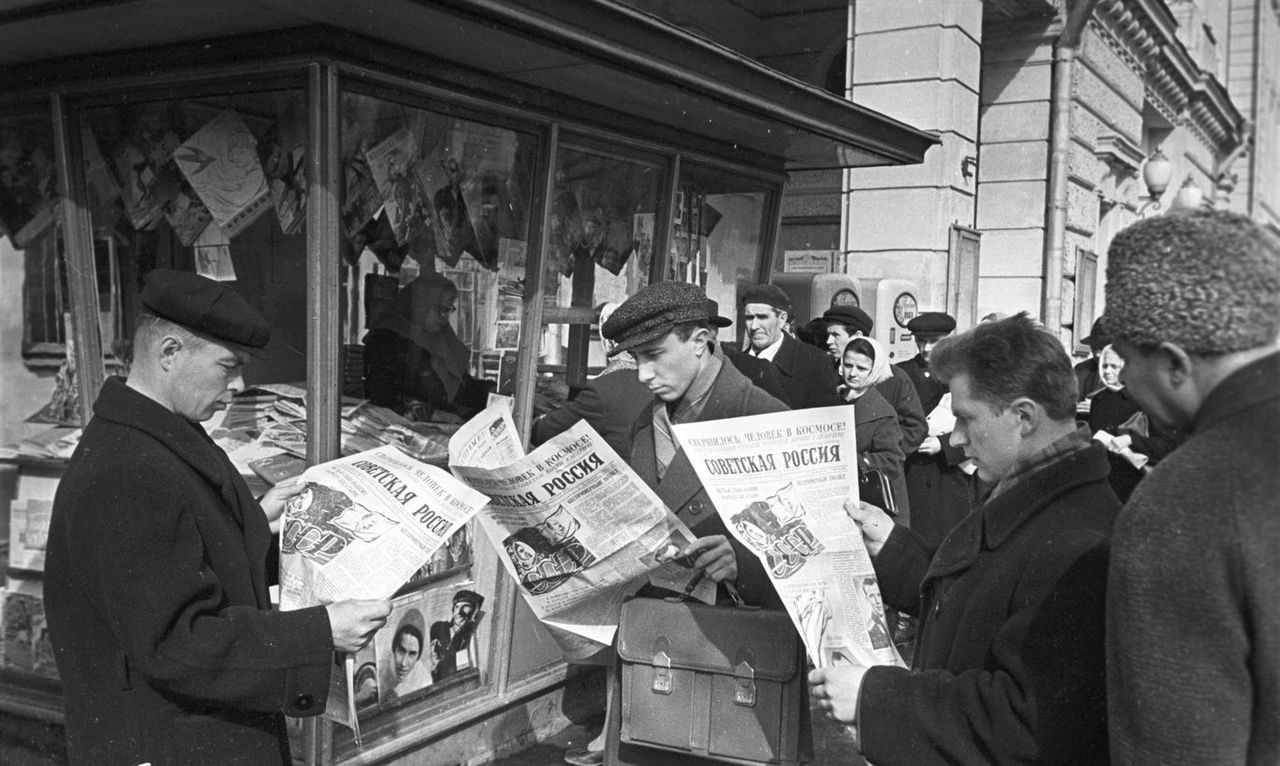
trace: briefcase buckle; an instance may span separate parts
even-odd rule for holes
[[[667,650],[670,644],[664,639],[659,639],[655,646],[655,653],[653,657],[654,676],[651,689],[654,693],[666,695],[670,695],[673,690],[673,678],[671,670],[671,660]]]
[[[753,666],[744,658],[735,665],[735,690],[734,701],[737,706],[752,707],[756,704],[757,692]]]

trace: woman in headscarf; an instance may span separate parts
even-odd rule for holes
[[[388,307],[376,316],[363,340],[366,394],[374,404],[385,406],[416,420],[464,419],[484,408],[492,383],[470,377],[470,350],[459,339],[448,319],[457,308],[458,290],[452,281],[437,273],[425,273],[400,289]],[[455,417],[439,417],[437,413],[447,413]]]
[[[1122,502],[1126,502],[1141,479],[1154,463],[1167,455],[1182,440],[1179,433],[1153,422],[1130,395],[1120,379],[1120,373],[1124,366],[1124,361],[1111,345],[1106,345],[1096,358],[1101,386],[1090,398],[1088,424],[1096,439],[1104,443],[1108,449],[1108,457],[1111,463],[1110,484]]]
[[[846,344],[841,360],[840,373],[844,381],[840,389],[843,400],[855,405],[855,429],[860,473],[870,469],[879,470],[890,483],[895,498],[906,498],[906,487],[903,472],[904,456],[901,450],[901,435],[896,412],[875,386],[892,376],[887,354],[877,340],[864,336],[856,336]]]

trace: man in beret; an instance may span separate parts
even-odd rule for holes
[[[914,384],[909,375],[898,365],[890,364],[891,377],[874,385],[894,409],[902,436],[900,447],[904,455],[910,455],[915,452],[927,435],[928,428],[924,411]],[[836,305],[826,310],[821,317],[826,327],[828,352],[837,368],[843,355],[845,347],[852,338],[870,335],[874,327],[874,320],[858,306]],[[910,503],[908,497],[895,498],[899,506],[899,523],[910,525]]]
[[[270,336],[269,324],[229,286],[186,272],[154,270],[141,293],[131,374],[127,382],[108,378],[57,491],[51,519],[45,576],[46,611],[56,660],[64,687],[67,749],[73,764],[291,763],[283,715],[314,716],[325,709],[333,650],[356,651],[385,621],[391,607],[385,601],[346,601],[289,612],[274,611],[267,590],[275,549],[271,528],[300,484],[270,491],[259,505],[230,461],[198,424],[226,406],[230,395],[244,386],[240,373],[248,353],[263,350]]]
[[[745,289],[740,296],[746,331],[746,343],[744,350],[753,355],[772,362],[782,375],[786,403],[793,409],[841,405],[838,389],[842,381],[822,352],[797,340],[785,332],[791,309],[790,299],[782,289],[772,284],[758,284]]]
[[[728,588],[734,587],[744,601],[771,609],[785,608],[758,558],[728,532],[688,458],[672,435],[672,425],[786,411],[787,406],[757,387],[714,351],[705,293],[696,285],[677,282],[659,282],[644,288],[627,300],[606,322],[601,333],[617,344],[612,353],[631,352],[638,364],[637,378],[648,386],[654,398],[635,424],[630,461],[637,473],[691,530],[698,540],[679,552],[719,586],[716,600],[727,608],[733,608]],[[680,757],[672,753],[622,745],[618,740],[621,711],[611,693],[607,731],[608,763],[655,764],[705,763],[702,759]],[[642,597],[677,595],[649,585],[639,591]]]
[[[975,508],[976,481],[959,466],[965,461],[964,450],[950,444],[950,432],[925,436],[916,450],[907,454],[905,469],[907,487],[913,514],[911,528],[922,536],[928,545],[936,547],[953,527]],[[940,340],[953,332],[956,326],[955,318],[940,312],[924,312],[911,319],[906,326],[913,335],[918,351],[917,355],[896,365],[909,376],[917,392],[926,417],[934,412],[948,392],[948,386],[937,379],[930,366],[930,357],[933,349]]]
[[[1280,500],[1280,251],[1280,238],[1243,215],[1205,210],[1147,218],[1118,233],[1108,248],[1105,323],[1125,363],[1120,378],[1151,419],[1187,430],[1188,440],[1160,462],[1137,487],[1119,517],[1113,541],[1107,605],[1108,693],[1112,759],[1120,764],[1280,764]]]

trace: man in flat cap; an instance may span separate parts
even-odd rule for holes
[[[787,404],[793,409],[841,405],[838,389],[842,381],[824,354],[814,347],[797,340],[785,331],[791,309],[790,299],[782,289],[772,284],[758,284],[745,289],[740,296],[746,331],[746,350],[753,355],[772,362],[782,375]]]
[[[890,364],[891,377],[874,385],[894,409],[902,436],[900,445],[903,455],[912,455],[928,434],[926,417],[912,379],[901,366]],[[852,338],[870,335],[874,327],[874,320],[859,307],[850,305],[835,305],[826,310],[821,318],[825,324],[828,352],[834,365],[838,367],[846,346]],[[908,497],[895,498],[899,506],[899,523],[910,524],[910,503]]]
[[[949,432],[926,435],[916,450],[906,455],[905,472],[908,493],[913,511],[911,528],[922,536],[928,545],[936,547],[953,527],[975,508],[976,481],[959,466],[965,461],[963,449],[951,445]],[[948,386],[937,379],[930,366],[931,351],[940,340],[953,332],[956,326],[955,318],[940,312],[923,312],[909,321],[906,328],[913,333],[918,355],[896,365],[909,375],[919,396],[921,406],[927,417],[934,412],[948,392]]]
[[[1105,322],[1114,347],[1125,360],[1120,379],[1152,420],[1186,429],[1190,436],[1138,485],[1118,519],[1112,549],[1108,597],[1108,697],[1113,761],[1123,764],[1280,764],[1280,501],[1280,238],[1241,214],[1204,210],[1147,218],[1118,233],[1110,246],[1107,269]]]
[[[132,370],[127,382],[108,378],[57,491],[51,519],[45,575],[46,612],[56,660],[64,687],[67,749],[73,764],[291,763],[283,715],[312,716],[324,711],[334,649],[354,651],[365,645],[390,612],[384,601],[347,601],[289,612],[274,611],[267,592],[275,550],[271,527],[301,485],[270,491],[259,505],[232,464],[198,424],[226,406],[230,395],[244,386],[240,374],[248,352],[265,348],[271,331],[268,323],[229,286],[186,272],[154,270],[141,293]]]
[[[647,385],[655,398],[637,421],[633,432],[631,463],[637,473],[696,535],[697,540],[678,554],[687,557],[713,581],[720,584],[717,601],[731,608],[729,588],[734,586],[744,601],[771,609],[785,608],[758,558],[729,534],[684,451],[677,446],[671,428],[674,423],[699,422],[784,411],[789,408],[757,387],[714,350],[705,294],[697,285],[675,282],[661,282],[648,286],[629,298],[606,322],[601,333],[617,344],[613,353],[628,351],[637,359],[639,380]],[[608,763],[663,764],[705,763],[701,758],[682,758],[671,753],[619,744],[620,711],[612,697],[607,728]],[[650,585],[640,590],[640,596],[661,598],[673,594]]]

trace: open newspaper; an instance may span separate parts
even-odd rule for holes
[[[525,456],[506,401],[498,401],[460,428],[450,441],[451,468],[461,480],[488,496],[489,502],[477,518],[532,611],[549,629],[569,658],[583,658],[612,643],[623,599],[646,580],[712,604],[716,586],[676,560],[676,553],[696,539],[644,482],[590,426],[582,421]]]
[[[857,462],[853,406],[841,406],[673,425],[673,431],[728,529],[760,558],[800,634],[815,666],[822,667],[851,663],[903,665],[890,636],[875,574],[859,530],[843,509],[844,500],[857,497]]]
[[[412,458],[393,446],[385,446],[309,468],[298,479],[306,488],[287,503],[281,525],[280,608],[288,610],[349,599],[390,599],[488,500],[445,471]],[[350,656],[338,654],[325,715],[359,733],[353,690],[354,664]]]

